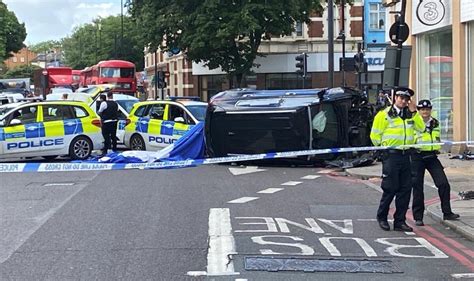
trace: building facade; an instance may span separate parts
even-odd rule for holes
[[[319,88],[328,86],[328,47],[327,8],[322,14],[312,13],[310,24],[296,23],[293,35],[263,41],[258,51],[265,55],[256,59],[255,63],[261,66],[251,69],[255,74],[245,77],[242,86],[259,89],[290,89],[301,88],[303,84],[302,78],[296,74],[295,57],[304,52],[308,54],[308,75],[305,81],[305,88]],[[155,71],[155,62],[157,71],[168,71],[167,88],[162,92],[159,88],[156,93],[152,82],[148,89],[149,98],[160,98],[167,95],[172,96],[199,96],[204,100],[209,100],[214,94],[232,87],[227,75],[219,69],[210,69],[201,63],[195,63],[186,59],[185,55],[181,53],[177,54],[157,52],[156,54],[145,51],[145,69],[148,80],[152,81]],[[363,42],[364,28],[363,22],[364,14],[363,0],[355,0],[353,5],[346,5],[344,23],[341,18],[342,12],[341,7],[334,7],[334,38],[338,37],[344,24],[346,39],[346,57],[353,57],[357,51],[357,43]],[[342,47],[341,40],[335,40],[334,68],[336,72],[334,78],[335,86],[342,85],[342,74],[339,70],[339,59],[342,55]],[[356,75],[352,72],[345,72],[346,86],[355,86],[357,82]]]
[[[474,139],[474,0],[461,0],[457,1],[443,0],[430,0],[426,1],[407,0],[406,19],[412,33],[406,44],[412,45],[413,49],[411,60],[410,83],[411,87],[416,90],[418,100],[423,99],[430,99],[433,104],[434,115],[440,120],[442,132],[442,139],[461,141]]]
[[[12,53],[13,56],[8,59],[4,61],[4,65],[8,68],[6,69],[11,69],[24,65],[28,65],[36,58],[37,54],[33,52],[26,47],[20,50],[20,51],[16,53]]]

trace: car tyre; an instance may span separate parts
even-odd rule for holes
[[[69,155],[72,159],[77,160],[83,160],[87,159],[91,155],[93,148],[92,142],[89,138],[82,136],[81,136],[74,138],[70,145],[69,151]]]
[[[147,149],[146,148],[145,143],[143,139],[140,135],[136,134],[132,136],[130,140],[130,146],[131,150],[139,150],[143,151]]]

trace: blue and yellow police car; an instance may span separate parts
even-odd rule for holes
[[[0,159],[10,158],[31,157],[41,156],[48,159],[52,159],[58,156],[67,155],[74,159],[80,160],[87,159],[93,150],[97,150],[103,148],[103,138],[101,132],[101,124],[100,120],[91,108],[86,104],[82,102],[68,101],[62,101],[46,102],[28,102],[20,104],[16,107],[11,109],[0,117]]]
[[[187,99],[184,97],[180,99],[157,101],[148,101],[136,103],[130,112],[125,130],[124,142],[127,147],[133,150],[147,150],[154,151],[159,150],[176,141],[196,124],[200,122],[204,121],[207,108],[207,103]]]

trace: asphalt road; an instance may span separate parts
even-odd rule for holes
[[[182,169],[164,170],[21,174],[2,174],[0,185],[0,280],[357,280],[448,280],[470,275],[460,275],[474,272],[474,244],[425,217],[427,226],[416,228],[414,233],[381,231],[374,220],[380,193],[374,185],[316,168],[264,167],[259,169],[220,165]],[[427,200],[435,197],[434,190],[427,189]]]

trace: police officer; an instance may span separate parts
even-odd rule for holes
[[[425,209],[424,202],[424,180],[425,170],[428,170],[438,190],[444,220],[457,220],[460,216],[452,212],[450,204],[450,186],[442,165],[437,156],[441,147],[440,145],[428,145],[418,147],[418,153],[412,154],[412,172],[413,194],[412,211],[413,209],[413,217],[417,226],[423,226],[423,214]],[[431,144],[440,142],[440,126],[438,120],[431,116],[432,106],[430,100],[420,100],[417,107],[419,112],[425,124],[426,130],[421,133],[416,133],[416,144]]]
[[[416,105],[411,102],[411,98],[414,94],[413,90],[406,88],[395,88],[394,101],[390,107],[378,112],[374,119],[370,137],[375,146],[391,146],[395,147],[384,152],[382,171],[382,182],[381,186],[383,193],[377,213],[377,219],[380,227],[384,230],[389,231],[390,227],[387,220],[390,205],[395,197],[394,230],[399,231],[412,231],[412,228],[406,224],[406,213],[408,209],[412,187],[411,179],[410,158],[411,149],[404,147],[398,147],[404,145],[413,145],[415,142],[415,130],[422,132],[425,128],[422,119],[416,110]]]
[[[103,96],[100,97],[102,101],[99,108],[98,113],[101,118],[102,126],[101,125],[102,133],[104,140],[104,147],[102,151],[102,155],[105,155],[112,144],[112,150],[116,152],[117,146],[117,139],[116,135],[118,119],[118,105],[113,99],[113,94],[110,90],[107,93],[107,100],[104,99]]]

